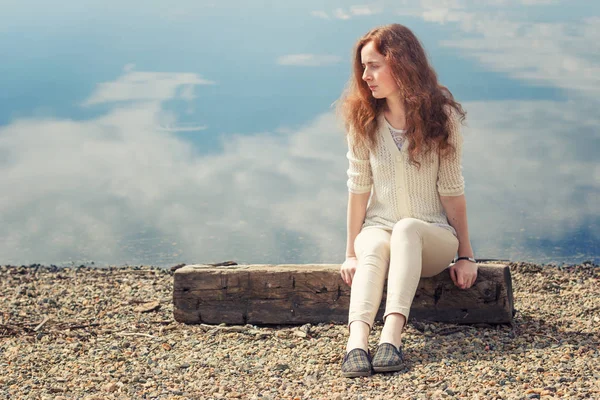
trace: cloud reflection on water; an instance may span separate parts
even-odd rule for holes
[[[0,129],[0,150],[7,155],[0,190],[12,194],[0,203],[6,229],[0,250],[9,261],[64,261],[78,257],[107,262],[134,262],[129,244],[144,248],[138,259],[193,262],[228,259],[248,262],[337,261],[343,253],[346,191],[345,184],[345,145],[340,127],[331,111],[322,115],[297,130],[228,137],[222,153],[198,157],[192,145],[171,133],[155,129],[164,112],[160,102],[139,102],[132,105],[117,105],[107,114],[88,121],[50,120],[20,120]],[[577,120],[581,130],[594,130],[600,122],[579,105],[548,102],[504,102],[465,103],[471,117],[465,135],[465,170],[472,236],[479,256],[511,256],[510,251],[528,253],[514,239],[539,236],[561,239],[599,214],[599,168],[595,159],[578,159],[573,140],[564,132]],[[139,238],[143,232],[167,242]],[[545,131],[543,140],[535,133]]]
[[[341,262],[345,244],[346,193],[345,180],[346,161],[344,136],[332,112],[325,110],[298,129],[290,129],[283,124],[276,131],[223,136],[223,151],[202,156],[194,146],[176,133],[206,128],[204,122],[179,124],[180,115],[166,106],[171,100],[189,102],[202,95],[202,86],[216,83],[195,74],[138,71],[130,64],[116,80],[99,84],[82,105],[91,108],[101,105],[109,107],[106,113],[88,120],[57,118],[22,118],[0,127],[0,188],[7,195],[0,199],[1,222],[0,249],[3,263],[54,262],[93,260],[102,263],[139,263],[166,264],[234,259],[240,262]],[[425,1],[418,7],[402,11],[432,23],[453,24],[460,29],[441,43],[486,66],[529,84],[556,86],[566,91],[566,101],[480,101],[463,103],[468,112],[468,127],[464,129],[465,140],[464,163],[471,235],[477,256],[544,260],[598,256],[600,201],[600,168],[596,155],[600,145],[598,106],[599,41],[596,16],[569,23],[533,23],[479,10],[466,12],[464,1],[447,1],[442,9]],[[382,4],[316,12],[318,18],[357,18],[382,12]],[[568,248],[550,249],[548,243],[559,244],[583,231],[588,233],[578,255]],[[308,65],[323,65],[314,56]],[[307,61],[296,60],[295,65],[307,66]]]

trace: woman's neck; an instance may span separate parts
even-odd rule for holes
[[[384,111],[384,115],[388,121],[394,128],[399,129],[405,129],[406,120],[405,119],[405,110],[404,105],[399,96],[392,97],[386,98],[386,107]]]

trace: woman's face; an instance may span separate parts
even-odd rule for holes
[[[377,51],[372,41],[364,45],[361,51],[361,61],[363,68],[363,72],[362,79],[367,83],[372,94],[375,98],[380,99],[386,98],[399,94],[399,87],[393,77],[391,69],[384,56]]]

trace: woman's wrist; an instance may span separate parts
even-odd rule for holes
[[[473,263],[477,263],[476,259],[474,257],[466,256],[461,256],[454,259],[454,262],[456,262],[460,260],[465,260],[469,261]]]

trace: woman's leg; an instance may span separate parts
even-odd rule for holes
[[[347,345],[347,352],[357,347],[368,351],[368,336],[381,303],[384,282],[387,275],[390,253],[390,232],[384,229],[373,227],[362,229],[355,239],[354,247],[358,262],[357,268],[352,282],[349,311],[349,325],[350,333]]]
[[[386,307],[384,318],[385,321],[381,336],[380,343],[392,343],[398,348],[401,344],[401,335],[409,315],[412,302],[421,277],[430,277],[440,273],[449,266],[458,249],[458,240],[450,231],[435,225],[413,218],[399,220],[394,227],[391,237],[391,252],[389,268]]]

